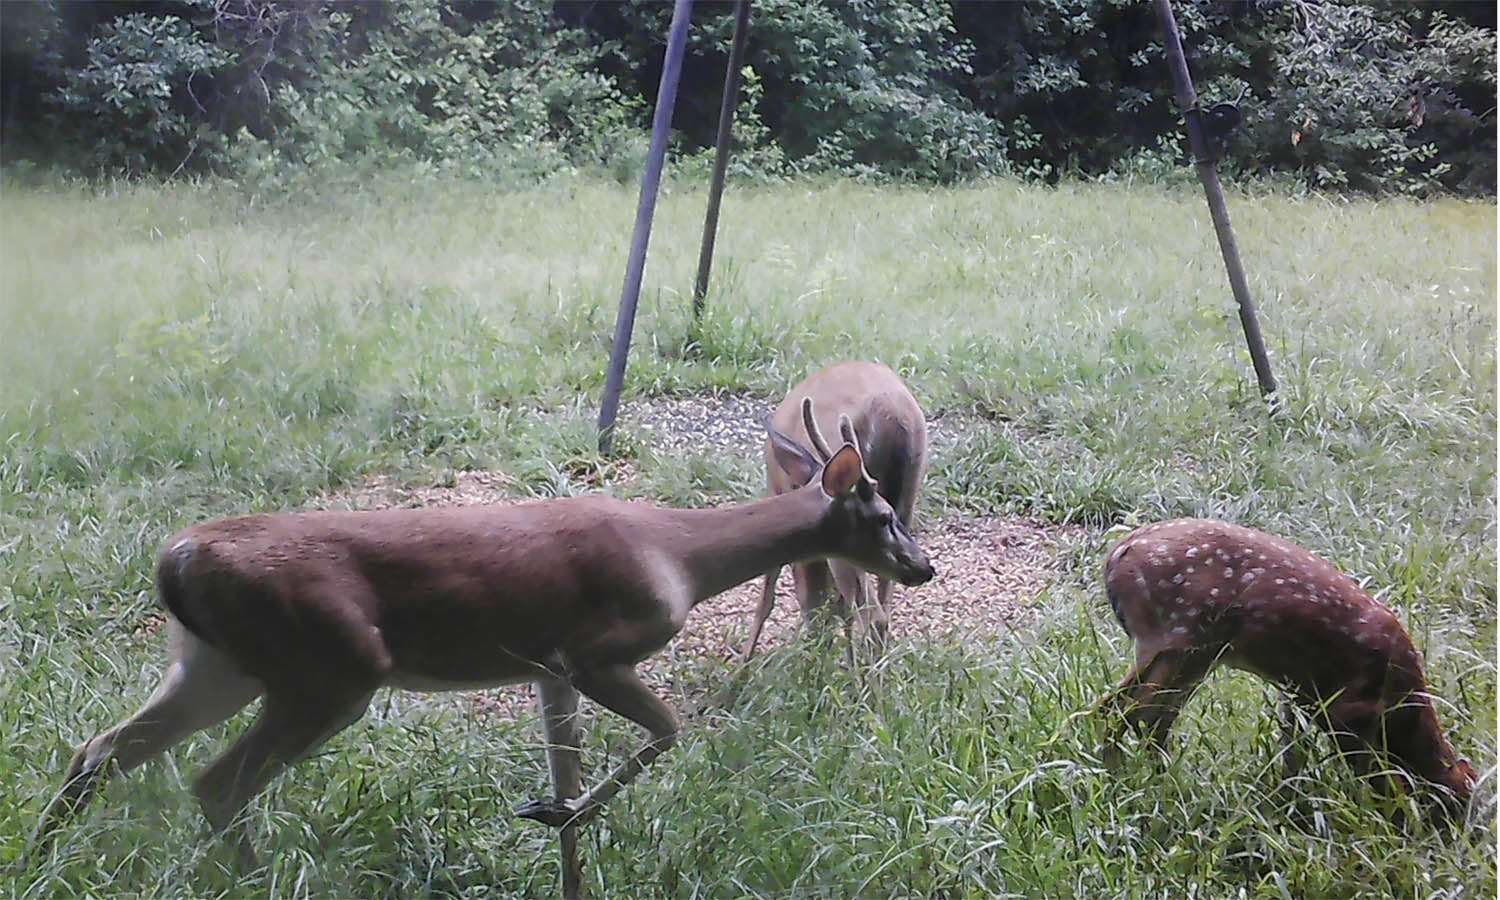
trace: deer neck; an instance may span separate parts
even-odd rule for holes
[[[743,582],[787,564],[827,555],[828,541],[820,524],[829,501],[816,484],[760,501],[711,509],[674,510],[674,540],[676,553],[691,579],[694,605]]]

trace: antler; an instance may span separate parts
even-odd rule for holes
[[[856,436],[852,422],[848,414],[841,413],[839,421],[841,435],[845,442],[856,447],[856,449],[861,449]]]
[[[813,401],[811,396],[804,396],[802,403],[802,415],[805,428],[816,452],[821,456],[821,462],[827,463],[832,457],[832,452],[823,437],[814,419],[812,409]]]

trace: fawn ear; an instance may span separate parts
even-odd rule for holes
[[[846,444],[836,452],[824,467],[822,475],[822,486],[825,493],[832,497],[838,497],[853,488],[863,480],[863,465],[858,451],[852,445]]]
[[[808,451],[791,438],[778,430],[768,426],[775,463],[788,475],[794,488],[799,488],[810,482],[818,470],[818,463]]]

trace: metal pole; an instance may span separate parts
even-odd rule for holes
[[[1191,146],[1206,196],[1233,293],[1239,306],[1239,314],[1261,393],[1269,397],[1277,391],[1277,384],[1271,370],[1258,323],[1255,308],[1229,219],[1221,184],[1202,131],[1197,95],[1190,76],[1170,0],[1153,0],[1163,37],[1167,56],[1174,78],[1179,105],[1183,111]]]
[[[709,280],[721,200],[731,144],[733,120],[739,93],[742,67],[752,0],[738,0],[731,49],[725,77],[716,144],[716,156],[701,246],[698,270],[693,295],[693,325],[695,329],[701,318]]]
[[[653,119],[651,144],[643,180],[604,396],[599,418],[599,446],[602,453],[609,452],[623,381],[654,211],[680,75],[693,0],[676,0],[669,35]]]
[[[582,870],[578,858],[578,825],[570,823],[563,826],[560,832],[560,849],[562,860],[562,882],[563,900],[582,900]]]

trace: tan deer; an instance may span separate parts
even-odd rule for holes
[[[771,429],[810,443],[824,461],[831,455],[818,420],[825,426],[836,426],[845,443],[858,446],[877,491],[897,512],[891,527],[906,540],[927,465],[927,427],[922,410],[899,376],[886,366],[864,361],[846,361],[825,368],[795,386],[773,414]],[[852,623],[855,618],[877,648],[883,647],[889,627],[892,578],[877,570],[877,588],[872,600],[864,570],[847,560],[835,558],[793,564],[796,595],[805,616],[825,605],[836,587],[836,610],[850,633],[850,652],[853,656]],[[765,452],[770,493],[774,496],[802,489],[816,461],[802,460],[792,467],[768,440]],[[741,661],[752,657],[764,625],[774,607],[776,582],[783,566],[778,565],[766,574]]]
[[[635,666],[676,636],[694,605],[775,566],[831,555],[911,585],[934,575],[926,554],[895,521],[893,508],[870,486],[858,448],[845,444],[821,465],[784,433],[770,435],[781,463],[804,487],[761,501],[712,509],[678,510],[598,496],[496,506],[275,514],[226,519],[193,526],[167,541],[156,568],[157,589],[171,617],[172,660],[159,687],[139,712],[80,745],[38,830],[43,839],[90,796],[112,768],[128,771],[201,729],[223,721],[259,697],[263,701],[250,730],[193,781],[208,822],[221,831],[277,773],[361,717],[374,692],[385,685],[426,692],[534,681],[538,684],[556,798],[525,804],[516,814],[564,828],[566,837],[678,739],[677,712],[642,683]],[[579,692],[647,729],[650,741],[600,782],[583,793],[576,712]]]
[[[1298,546],[1270,534],[1216,520],[1182,519],[1146,525],[1128,534],[1108,554],[1105,569],[1106,591],[1118,621],[1134,641],[1135,661],[1126,678],[1100,707],[1125,706],[1125,720],[1160,748],[1183,704],[1218,663],[1249,671],[1282,687],[1329,732],[1352,767],[1383,792],[1390,774],[1377,765],[1376,751],[1382,750],[1407,773],[1396,777],[1402,789],[1412,788],[1411,775],[1437,788],[1442,807],[1456,813],[1467,803],[1477,776],[1470,762],[1455,757],[1439,722],[1417,650],[1395,614],[1326,561]],[[1106,744],[1106,756],[1113,756],[1116,731]]]

